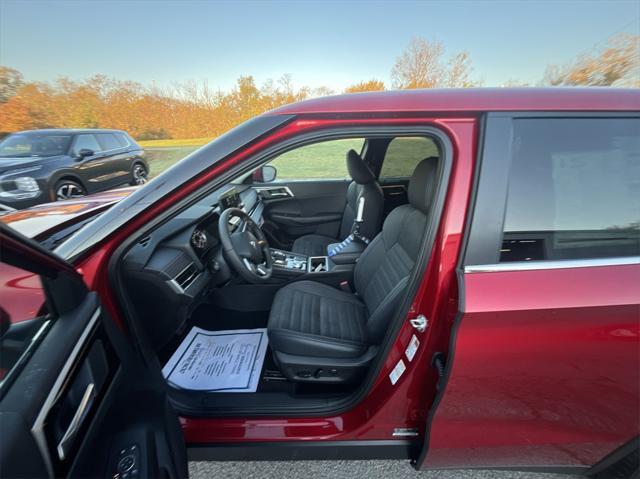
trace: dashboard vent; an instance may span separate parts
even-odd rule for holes
[[[175,279],[175,282],[181,287],[183,291],[187,289],[194,281],[198,275],[198,270],[195,264],[192,263],[184,269],[181,273],[179,273]]]

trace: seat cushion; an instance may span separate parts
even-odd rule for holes
[[[360,356],[368,349],[366,326],[366,312],[364,304],[354,295],[321,283],[310,281],[300,281],[288,285],[279,290],[274,299],[270,314],[268,326],[268,335],[271,348],[275,351],[293,355],[329,358],[352,358]]]
[[[303,236],[295,240],[292,247],[292,252],[309,256],[327,256],[327,248],[329,244],[339,242],[335,239],[327,236],[317,235],[312,235]]]

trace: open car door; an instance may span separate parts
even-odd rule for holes
[[[167,400],[164,383],[159,366],[146,359],[130,339],[105,313],[96,293],[88,291],[81,277],[71,265],[4,225],[0,224],[0,431],[0,474],[5,477],[102,477],[113,479],[156,477],[179,478],[188,476],[186,450],[178,419]]]

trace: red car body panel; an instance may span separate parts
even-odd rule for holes
[[[186,441],[193,446],[224,443],[298,441],[391,440],[395,428],[416,428],[428,441],[427,466],[591,465],[638,433],[640,390],[637,362],[639,349],[638,312],[638,266],[514,272],[465,274],[461,292],[456,277],[477,154],[479,113],[489,111],[632,111],[640,108],[640,91],[600,89],[516,90],[482,90],[410,91],[352,95],[306,101],[279,109],[269,114],[300,114],[297,119],[218,163],[145,210],[80,259],[77,264],[91,290],[99,291],[103,306],[122,329],[127,327],[108,276],[108,263],[116,248],[129,236],[166,209],[252,155],[295,135],[345,125],[436,125],[448,135],[453,147],[453,165],[442,217],[430,260],[408,316],[423,314],[431,321],[428,330],[418,334],[406,320],[370,392],[354,409],[329,417],[285,418],[181,418]],[[430,419],[438,378],[430,364],[434,350],[448,353],[453,366],[436,414]],[[387,376],[401,357],[413,333],[417,335],[422,346],[395,387]],[[454,351],[449,351],[450,330],[458,323]],[[463,294],[465,314],[459,318],[459,293]]]
[[[353,94],[307,100],[282,107],[273,111],[278,114],[315,115],[326,113],[378,113],[382,114],[410,112],[415,112],[435,114],[449,113],[458,115],[463,112],[518,111],[637,111],[640,107],[640,89],[590,88],[508,88],[484,88],[480,89],[446,89],[408,90]]]
[[[444,395],[433,420],[427,462],[431,468],[453,464],[482,466],[545,465],[592,465],[636,436],[640,430],[640,375],[638,369],[640,354],[640,265],[565,269],[477,273],[465,274],[465,311],[457,333],[453,365]]]
[[[44,293],[40,280],[38,276],[24,270],[2,263],[0,266],[0,298],[9,298],[11,299],[2,301],[2,307],[5,311],[10,322],[15,323],[31,319],[38,316],[38,312],[44,303]]]

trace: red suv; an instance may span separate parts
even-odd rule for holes
[[[2,421],[0,468],[6,476],[186,477],[188,459],[407,458],[420,468],[473,467],[573,472],[603,477],[637,472],[640,414],[640,91],[605,89],[474,89],[391,92],[328,97],[287,106],[250,120],[187,157],[162,175],[107,207],[59,204],[18,217],[4,216],[2,225],[0,411]],[[19,233],[52,217],[57,222],[30,239]]]

